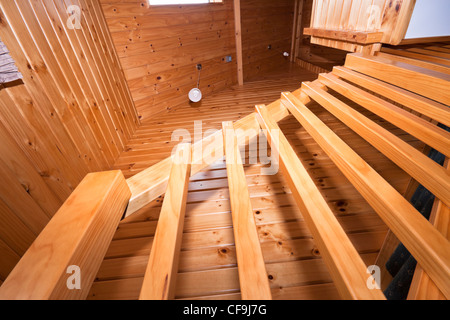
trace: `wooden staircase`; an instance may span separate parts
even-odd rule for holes
[[[390,233],[407,247],[419,264],[408,297],[423,299],[448,299],[450,295],[450,250],[449,237],[450,175],[447,164],[442,166],[434,162],[421,152],[353,107],[355,103],[421,141],[446,156],[450,157],[450,133],[436,124],[450,126],[450,45],[435,45],[419,51],[383,49],[374,56],[357,53],[348,55],[345,66],[337,67],[330,73],[321,75],[314,82],[305,82],[295,92],[283,92],[280,99],[268,105],[257,105],[255,112],[234,123],[224,122],[221,130],[194,144],[180,144],[174,155],[126,180],[119,170],[88,175],[51,221],[0,288],[0,299],[85,299],[92,296],[91,287],[122,217],[130,217],[150,203],[165,194],[149,258],[144,277],[135,282],[140,288],[139,299],[174,299],[189,179],[204,170],[217,160],[225,157],[241,298],[252,300],[272,299],[275,288],[271,284],[261,247],[239,150],[262,132],[267,136],[273,155],[278,154],[281,171],[329,272],[341,299],[386,299],[365,263],[327,201],[278,124],[288,116],[294,117],[357,190],[390,229]],[[396,189],[319,117],[309,107],[312,102],[317,103],[405,171],[412,179],[432,192],[436,197],[432,218],[428,222]],[[68,289],[68,266],[78,266],[81,271],[81,289]],[[381,252],[378,261],[384,258]]]

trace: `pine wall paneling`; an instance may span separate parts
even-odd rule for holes
[[[295,0],[281,0],[277,1],[265,0],[241,0],[241,4],[243,55],[243,59],[244,79],[247,80],[274,69],[284,64],[289,62],[290,58],[282,56],[284,51],[290,53],[291,49],[293,20],[294,16]]]
[[[116,52],[99,3],[94,0],[16,0],[0,0],[0,38],[4,42],[24,79],[7,84],[0,89],[0,173],[2,177],[0,185],[0,264],[0,280],[3,280],[58,209],[86,174],[93,171],[102,171],[111,168],[140,123]],[[70,15],[67,10],[70,5],[77,5],[82,11],[79,21],[81,29],[71,29],[66,25]]]
[[[233,0],[224,0],[224,3],[212,4],[157,6],[149,6],[148,1],[101,0],[101,4],[134,101],[142,121],[151,118],[159,113],[167,111],[181,104],[189,103],[188,92],[197,85],[198,75],[196,64],[202,64],[200,88],[205,95],[225,88],[237,83],[236,49],[234,31]],[[227,63],[225,59],[227,55],[232,55],[232,62]]]

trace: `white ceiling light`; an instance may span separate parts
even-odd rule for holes
[[[202,93],[199,88],[200,80],[200,76],[202,68],[202,65],[198,63],[196,67],[199,72],[198,80],[197,84],[197,88],[192,89],[189,93],[189,97],[190,101],[195,102],[193,103],[199,102],[202,98]]]

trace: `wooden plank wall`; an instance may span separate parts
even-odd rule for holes
[[[289,61],[289,57],[284,57],[283,52],[290,53],[291,49],[292,32],[295,0],[280,0],[276,1],[268,0],[241,0],[242,34],[243,56],[244,81],[255,77],[259,74],[279,67]],[[271,49],[268,48],[270,44]]]
[[[299,43],[299,48],[295,51],[297,52],[296,61],[299,62],[299,60],[321,68],[320,73],[326,70],[331,71],[333,66],[338,65],[342,65],[345,63],[345,59],[348,52],[316,44],[311,44],[311,36],[307,35],[303,35]],[[301,21],[299,21],[302,30],[311,26],[311,21],[313,2],[315,0],[298,0],[303,2],[303,12],[301,16]],[[300,65],[303,67],[309,67],[306,65]],[[314,69],[310,69],[310,71],[315,71]]]
[[[196,64],[202,64],[200,87],[204,95],[223,89],[237,83],[236,46],[235,42],[233,0],[224,0],[224,3],[212,4],[157,6],[149,6],[147,0],[101,0],[101,3],[137,109],[143,121],[157,114],[171,109],[181,104],[189,102],[188,91],[197,86],[198,74]],[[232,55],[232,62],[226,63],[226,55]]]
[[[24,79],[0,88],[0,173],[2,177],[0,185],[0,281],[5,278],[36,237],[86,174],[93,171],[101,171],[110,169],[139,124],[138,118],[98,2],[94,0],[43,0],[23,1],[0,0],[0,38],[6,44]],[[84,11],[80,17],[81,29],[69,29],[67,7],[74,4]]]

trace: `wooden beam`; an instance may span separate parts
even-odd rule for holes
[[[300,0],[295,0],[294,9],[293,23],[292,30],[291,46],[290,57],[290,61],[291,63],[294,62],[295,58],[294,53],[295,52],[296,38],[297,32],[298,18],[299,4]]]
[[[243,68],[243,62],[242,39],[241,15],[241,13],[240,0],[234,0],[234,13],[235,29],[236,47],[237,65],[238,79],[238,83],[239,85],[243,85],[244,81]]]
[[[331,39],[353,43],[362,44],[364,45],[369,44],[380,43],[383,36],[383,32],[370,32],[358,31],[336,30],[330,30],[314,28],[304,28],[304,34],[313,36],[315,37]]]
[[[430,56],[424,54],[406,51],[404,50],[381,47],[381,52],[387,53],[389,54],[401,56],[419,60],[426,61],[433,63],[440,64],[438,65],[450,66],[450,61],[447,59],[438,57]]]
[[[260,244],[253,211],[240,152],[238,141],[232,122],[224,122],[222,126],[222,130],[224,138],[224,150],[226,157],[226,164],[230,197],[235,242],[241,292],[243,300],[271,300],[272,298],[268,277]]]
[[[392,276],[386,267],[386,264],[400,243],[400,242],[392,230],[388,230],[375,262],[380,268],[381,288],[384,291],[388,287],[391,282],[393,278]],[[414,179],[410,178],[406,189],[402,195],[406,199],[410,201],[420,184]],[[424,145],[421,152],[427,155],[431,149],[428,146]]]
[[[0,299],[7,300],[15,299],[26,300],[85,299],[88,293],[127,205],[131,194],[121,171],[110,171],[106,172],[88,174],[58,211],[28,250],[10,274],[0,289]],[[71,266],[79,267],[79,289],[69,289],[68,283],[71,275],[67,269]]]
[[[449,109],[447,106],[398,87],[354,71],[345,67],[333,67],[333,73],[342,78],[350,81],[356,84],[401,104],[411,109],[429,117],[445,125],[450,126],[450,116]]]
[[[445,297],[421,266],[420,264],[416,266],[414,275],[408,295],[408,300],[444,300]],[[442,203],[439,199],[435,199],[430,217],[430,221],[443,236],[450,240],[450,207]],[[446,164],[443,165],[449,170],[450,166],[450,162],[447,157]]]
[[[450,41],[450,36],[440,36],[436,37],[427,37],[419,38],[403,39],[400,43],[399,45],[406,45],[424,43],[441,42],[445,42]]]
[[[384,299],[384,296],[380,290],[368,290],[367,281],[370,277],[364,263],[342,228],[317,187],[274,119],[273,120],[265,106],[257,106],[258,118],[262,127],[265,131],[272,149],[279,155],[279,163],[297,204],[309,228],[339,292],[342,298],[347,299]]]
[[[328,87],[348,98],[393,124],[414,136],[433,148],[447,156],[450,156],[450,133],[434,124],[388,102],[344,81],[339,79],[335,74],[320,74],[319,81]],[[450,115],[448,111],[445,114]]]
[[[450,204],[450,175],[444,168],[413,147],[358,112],[324,90],[316,83],[311,83],[305,82],[302,86],[304,92],[362,137],[423,185],[426,188],[447,204]]]
[[[384,58],[405,63],[414,65],[428,69],[447,74],[450,74],[450,67],[442,64],[425,61],[419,59],[402,56],[394,54],[390,54],[385,52],[378,52],[374,55]]]
[[[446,296],[450,298],[450,244],[413,206],[355,152],[293,95],[289,93],[284,93],[282,100],[295,117],[327,154],[337,166],[396,235],[439,286]]]
[[[171,166],[171,158],[169,157],[128,179],[127,182],[132,193],[130,201],[125,217],[127,217],[134,213],[164,193],[167,187]]]
[[[450,105],[450,90],[448,90],[450,82],[450,75],[444,74],[420,67],[375,56],[366,56],[356,53],[347,55],[345,66],[354,70],[376,78],[398,86],[437,101],[446,105]]]
[[[171,171],[168,185],[161,211],[149,259],[145,274],[140,296],[140,300],[163,300],[174,299],[176,293],[174,292],[178,267],[178,259],[180,251],[184,222],[186,203],[189,181],[191,165],[191,144],[180,144],[177,149],[173,158]]]
[[[441,52],[432,50],[429,50],[421,48],[409,48],[405,51],[420,53],[429,56],[433,56],[442,58],[450,60],[450,53]]]
[[[297,17],[296,25],[294,26],[296,31],[295,35],[294,44],[294,50],[291,54],[291,62],[295,62],[297,58],[299,50],[302,44],[303,36],[303,11],[305,0],[298,0],[298,8],[296,17]]]

